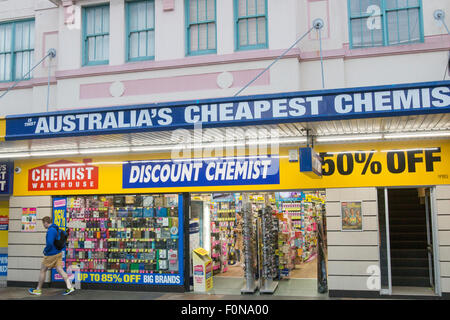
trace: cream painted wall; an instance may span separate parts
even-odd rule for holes
[[[326,189],[326,208],[327,230],[328,260],[328,289],[331,291],[339,290],[370,291],[376,292],[380,291],[376,287],[372,286],[373,281],[372,268],[379,268],[379,249],[377,196],[377,192],[376,188],[339,188],[335,189]],[[351,232],[341,231],[341,201],[362,201],[362,219],[363,231]]]
[[[117,50],[117,48],[124,48],[125,44],[125,19],[124,15],[125,5],[124,0],[110,0],[110,20],[115,22],[110,24],[110,40],[109,55],[110,65],[120,65],[124,63],[126,59],[124,50]]]
[[[448,50],[439,52],[434,52],[414,54],[385,56],[359,59],[350,59],[345,61],[345,72],[346,86],[351,87],[373,85],[381,85],[401,83],[407,83],[431,81],[438,81],[442,80],[445,73],[445,69],[449,56]]]
[[[163,11],[163,5],[162,1],[155,1],[155,60],[162,60],[179,59],[185,57],[185,34],[184,25],[185,25],[183,5],[182,1],[175,1],[175,10],[169,11]]]
[[[142,95],[113,98],[80,99],[80,86],[86,84],[142,79],[153,79],[216,72],[258,69],[266,68],[273,59],[309,29],[313,19],[321,17],[326,23],[323,32],[323,49],[327,56],[324,61],[325,89],[442,80],[450,47],[450,43],[436,51],[431,50],[412,54],[379,54],[348,58],[345,54],[349,42],[348,33],[347,0],[283,0],[268,0],[269,49],[235,52],[233,1],[217,1],[217,54],[192,57],[186,57],[186,42],[184,0],[174,0],[174,10],[163,10],[163,0],[155,0],[156,37],[155,60],[143,62],[147,69],[127,72],[127,68],[136,64],[125,62],[125,25],[124,0],[110,0],[110,65],[97,67],[82,67],[81,6],[104,3],[104,0],[79,0],[74,3],[74,24],[65,24],[65,7],[53,8],[49,1],[10,0],[3,1],[0,10],[0,22],[34,16],[36,20],[35,62],[37,61],[52,47],[57,48],[57,57],[52,63],[52,80],[50,110],[95,107],[232,96],[239,88],[215,89]],[[270,84],[248,88],[243,95],[322,89],[320,62],[318,58],[319,43],[317,31],[313,31],[296,46],[302,58],[305,54],[309,59],[288,58],[280,61],[270,69]],[[33,80],[25,88],[20,86],[0,101],[0,115],[39,112],[46,112],[46,79],[48,75],[48,64],[36,68]],[[438,8],[447,11],[447,20],[450,15],[450,2],[445,0],[423,1],[424,27],[426,36],[442,35],[446,30],[433,19],[432,14]],[[190,65],[190,61],[199,61],[198,65]],[[74,75],[61,76],[64,71]],[[0,84],[0,91],[5,88],[6,84]],[[223,63],[221,55],[229,59]],[[94,70],[100,70],[94,75],[89,75]],[[122,71],[114,73],[115,68]],[[373,49],[366,49],[368,54]]]
[[[229,18],[233,16],[233,10],[232,1],[216,1],[217,11],[221,13],[216,15],[217,21],[217,25],[222,27],[217,27],[217,54],[230,54],[234,52],[235,45],[234,34],[234,20]]]
[[[58,81],[56,104],[58,110],[62,110],[74,108],[80,108],[110,106],[134,104],[141,103],[151,103],[167,101],[177,101],[197,99],[204,99],[214,97],[227,97],[232,96],[241,88],[233,88],[222,89],[218,87],[214,90],[189,91],[173,92],[149,95],[124,96],[116,98],[80,99],[80,85],[88,83],[98,83],[144,79],[152,79],[199,74],[220,73],[226,71],[264,69],[271,61],[255,61],[253,62],[225,64],[187,68],[172,69],[164,70],[148,71],[137,73],[122,73],[117,75],[97,76],[87,79],[83,78],[63,79]],[[270,86],[252,86],[246,89],[241,95],[261,94],[294,91],[298,90],[300,86],[298,72],[299,65],[296,58],[280,60],[270,71]]]

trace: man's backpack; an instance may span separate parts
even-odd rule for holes
[[[54,240],[54,244],[57,250],[61,250],[65,247],[68,237],[67,231],[61,230],[56,226],[57,233],[59,236]]]

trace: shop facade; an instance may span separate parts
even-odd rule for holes
[[[304,143],[273,137],[269,144],[266,137],[253,147],[241,147],[229,145],[195,148],[182,143],[170,152],[132,153],[130,149],[119,152],[108,150],[109,155],[89,154],[90,155],[14,160],[14,195],[9,199],[11,219],[16,219],[26,208],[33,207],[38,219],[45,215],[52,215],[55,223],[70,230],[71,235],[65,255],[66,267],[76,266],[77,277],[84,286],[130,287],[145,290],[189,290],[190,266],[190,249],[189,228],[192,198],[196,194],[240,194],[241,199],[250,194],[274,194],[277,199],[284,193],[316,190],[322,192],[326,224],[327,280],[329,296],[350,295],[369,296],[400,295],[396,288],[410,285],[417,280],[417,286],[428,288],[426,293],[439,297],[445,294],[447,286],[446,237],[446,213],[448,209],[448,160],[450,147],[448,139],[419,139],[404,141],[375,141],[366,136],[362,142],[341,144],[318,144],[313,146],[313,152],[320,156],[316,164],[310,154],[309,172],[302,169],[308,161],[303,155],[305,144],[310,152],[315,139],[307,139]],[[327,119],[343,108],[350,108],[341,118],[368,118],[403,114],[442,113],[448,109],[448,82],[400,85],[394,88],[380,87],[256,96],[227,100],[223,99],[181,103],[175,106],[150,106],[105,110],[81,110],[76,112],[11,116],[4,119],[6,140],[20,140],[33,134],[57,144],[59,139],[95,139],[114,136],[124,130],[133,135],[141,131],[164,132],[165,120],[173,130],[190,135],[188,128],[193,118],[202,114],[200,106],[220,106],[214,126],[225,125],[227,130],[246,123],[252,111],[261,109],[261,119],[249,121],[254,127],[261,123],[280,123],[280,118],[272,116],[307,108],[298,102],[313,101],[310,113],[301,114],[304,120],[313,117]],[[8,245],[17,249],[28,241],[39,243],[43,235],[14,232]],[[427,203],[423,213],[426,223],[407,226],[416,213],[409,203]],[[428,248],[427,266],[413,264],[420,260],[408,245]],[[26,270],[12,268],[7,277],[11,285],[24,281]],[[152,114],[151,109],[164,116],[151,127],[142,125],[145,113]],[[355,96],[371,96],[374,108],[356,106],[352,102]],[[423,108],[413,108],[414,98],[403,100],[394,97],[413,96],[420,93]],[[412,191],[396,208],[396,189]],[[221,106],[235,115],[241,114],[244,119],[222,119]],[[395,259],[413,263],[394,267],[394,251],[399,254]],[[412,270],[410,276],[402,279],[397,270]],[[237,210],[227,208],[230,220],[236,219]],[[297,120],[293,114],[282,122],[293,123]],[[413,238],[423,230],[427,240]],[[394,211],[400,225],[394,225]],[[390,233],[401,239],[397,244]],[[202,124],[206,129],[213,124],[206,122]],[[33,281],[34,272],[30,272],[29,281]],[[53,273],[51,282],[59,281]],[[26,258],[14,258],[17,263]],[[121,127],[113,123],[129,124]]]
[[[38,62],[53,47],[57,58],[48,58],[35,68],[31,77],[20,82],[0,100],[1,159],[9,159],[15,186],[4,198],[9,223],[1,238],[7,245],[7,285],[29,285],[37,281],[45,235],[40,219],[51,215],[56,223],[74,230],[66,256],[67,266],[78,265],[82,287],[132,288],[138,290],[189,291],[191,243],[189,225],[199,197],[228,193],[237,196],[237,206],[245,195],[280,199],[280,193],[320,192],[325,205],[328,295],[333,296],[398,296],[405,293],[397,288],[410,284],[428,289],[417,293],[439,297],[450,294],[450,202],[448,120],[449,109],[448,54],[450,38],[442,24],[432,17],[436,9],[450,10],[447,0],[399,2],[387,11],[383,5],[390,1],[364,1],[290,0],[280,5],[277,0],[257,1],[260,24],[257,45],[242,43],[237,23],[253,17],[236,17],[239,3],[246,8],[250,1],[208,1],[210,20],[218,35],[207,39],[212,49],[193,53],[194,44],[188,31],[197,24],[186,23],[191,8],[202,2],[173,0],[49,1],[20,0],[5,2],[0,9],[0,35],[27,30],[32,40],[26,49]],[[133,36],[129,21],[141,19],[132,5],[145,6],[149,23],[139,31],[153,41],[136,57],[131,45],[141,45]],[[311,147],[322,159],[322,176],[301,171],[300,148]],[[265,68],[311,28],[312,22],[319,17],[326,27],[312,31],[266,72]],[[87,32],[86,16],[97,9],[105,29],[99,34]],[[342,213],[354,206],[361,209],[357,229],[350,231]],[[94,37],[106,37],[101,45],[103,57],[93,57],[85,44]],[[16,79],[0,68],[0,90],[3,95]],[[33,232],[24,232],[24,215],[37,217]],[[382,8],[381,16],[366,16],[373,6]],[[388,25],[385,16],[395,14],[398,24]],[[235,94],[263,71],[260,77],[250,84],[240,96]],[[48,276],[46,283],[59,284],[54,274]],[[416,245],[426,249],[415,252]]]

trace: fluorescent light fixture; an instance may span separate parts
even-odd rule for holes
[[[164,145],[166,146],[154,145],[152,146],[132,146],[131,149],[132,152],[136,152],[155,151],[166,151],[176,149],[184,149],[179,146],[170,145],[170,146]]]
[[[379,151],[382,152],[405,152],[414,151],[418,152],[427,151],[434,151],[436,152],[440,149],[438,148],[413,148],[411,149],[399,149],[383,150]]]
[[[21,158],[30,157],[30,153],[28,152],[12,152],[10,153],[0,153],[0,157],[1,159],[10,158],[12,159],[17,158]]]
[[[213,143],[199,144],[194,144],[193,147],[195,149],[205,148],[209,149],[220,148],[241,147],[245,147],[246,143],[243,141],[239,141],[235,142],[231,141],[226,141],[222,142]]]
[[[399,133],[385,134],[384,137],[386,139],[398,139],[417,138],[425,138],[442,137],[446,137],[450,136],[450,131],[443,131],[441,132],[438,131],[434,132],[419,132],[403,133]]]
[[[364,151],[359,150],[355,151],[347,151],[329,152],[325,152],[328,154],[332,155],[347,154],[345,153],[360,154],[358,153],[365,154],[375,153],[378,151],[374,150],[370,150]]]
[[[317,137],[316,140],[318,142],[334,142],[351,141],[372,140],[378,140],[382,139],[382,135],[380,134],[376,134],[372,135],[363,135],[335,136],[327,136]]]
[[[74,155],[79,154],[79,151],[77,150],[55,150],[53,151],[33,151],[30,153],[32,157],[47,156],[51,156],[70,155]]]
[[[278,139],[279,144],[283,144],[298,143],[305,143],[307,142],[307,138],[305,137],[284,137],[286,138],[282,138]]]
[[[285,137],[283,138],[259,139],[251,141],[248,142],[247,145],[278,145],[289,144],[306,143],[308,138],[304,137]]]
[[[79,149],[79,153],[82,154],[88,154],[107,153],[125,153],[130,151],[130,148],[128,147],[113,147],[109,148],[104,148],[84,149]]]
[[[292,137],[280,138],[276,137],[278,138],[252,139],[249,141],[220,141],[201,143],[192,142],[192,143],[172,145],[159,145],[137,146],[132,146],[131,149],[132,152],[141,152],[152,151],[156,152],[161,151],[180,150],[187,149],[210,149],[219,148],[242,147],[260,145],[292,144],[293,143],[306,143],[307,139],[306,137]]]

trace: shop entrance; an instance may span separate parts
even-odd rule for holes
[[[225,294],[258,294],[267,293],[282,296],[318,296],[318,278],[322,279],[321,275],[325,274],[320,292],[326,291],[326,277],[325,200],[325,191],[296,191],[294,192],[264,192],[191,194],[191,226],[198,226],[198,232],[191,234],[191,251],[197,247],[203,247],[209,252],[213,262],[213,288],[210,293]],[[319,261],[323,261],[320,267],[323,271],[319,276]]]
[[[380,219],[381,249],[382,283],[385,289],[381,291],[387,294],[411,294],[412,290],[419,294],[431,294],[435,292],[435,274],[433,240],[433,209],[431,193],[432,188],[402,188],[398,189],[378,189]]]

